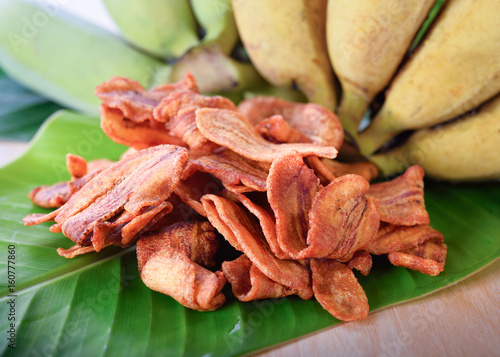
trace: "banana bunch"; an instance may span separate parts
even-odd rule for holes
[[[340,103],[337,112],[345,130],[363,153],[388,174],[397,172],[412,164],[421,164],[429,175],[440,178],[466,180],[500,178],[500,133],[497,128],[500,122],[500,113],[493,102],[475,114],[450,124],[443,124],[477,107],[500,92],[500,28],[497,24],[496,14],[500,13],[500,2],[488,0],[412,0],[402,1],[380,0],[321,0],[308,2],[301,0],[250,1],[232,0],[240,36],[254,65],[267,80],[276,85],[296,84],[310,100],[335,109],[337,95],[333,83],[331,67],[341,85]],[[360,123],[375,99],[381,96],[389,85],[383,104],[368,128],[360,133]],[[395,141],[399,132],[417,130],[405,144],[392,152],[372,155],[388,142]],[[440,12],[420,47],[409,55],[421,38],[430,20]]]
[[[385,103],[369,127],[360,136],[359,144],[363,153],[367,155],[372,153],[388,140],[400,132],[411,129],[420,129],[439,124],[456,117],[476,107],[500,91],[500,31],[495,14],[500,11],[500,3],[496,1],[482,0],[454,0],[447,2],[441,15],[436,22],[421,46],[394,79],[386,95]]]
[[[114,76],[127,77],[138,81],[147,88],[164,83],[176,81],[188,71],[194,75],[202,92],[208,93],[223,92],[241,98],[246,89],[254,90],[265,87],[266,83],[251,64],[238,62],[229,55],[238,41],[238,35],[229,0],[142,0],[102,0],[127,42],[98,27],[56,9],[45,8],[39,4],[24,0],[0,0],[0,65],[8,75],[30,88],[65,106],[90,114],[98,115],[99,99],[93,94],[96,86]],[[199,38],[200,25],[205,36]]]
[[[500,31],[495,14],[500,11],[500,2],[485,0],[453,0],[447,2],[423,43],[397,74],[387,91],[384,104],[367,129],[359,135],[358,143],[363,154],[370,156],[385,143],[402,131],[416,130],[409,140],[400,148],[386,154],[373,156],[372,160],[386,173],[397,172],[401,164],[420,163],[429,175],[440,178],[466,180],[500,178],[500,161],[496,159],[500,146],[500,133],[498,129],[500,118],[497,100],[481,109],[475,114],[450,122],[477,107],[500,92]]]
[[[405,166],[417,163],[423,166],[429,175],[440,178],[465,180],[500,178],[499,163],[495,153],[500,150],[498,97],[500,90],[500,29],[495,16],[500,12],[500,2],[491,0],[318,0],[314,1],[296,0],[103,0],[109,13],[119,27],[126,42],[100,29],[64,15],[48,13],[42,8],[25,0],[0,0],[0,32],[8,35],[0,37],[0,66],[15,79],[60,103],[87,113],[97,114],[98,101],[92,92],[96,85],[116,75],[132,78],[147,87],[178,80],[187,71],[192,72],[204,93],[222,93],[234,100],[258,94],[276,95],[290,99],[301,98],[296,87],[311,101],[337,111],[345,130],[363,155],[376,163],[387,174],[402,170]],[[240,37],[252,64],[242,63],[233,58]],[[364,131],[359,124],[373,113],[374,117]],[[401,137],[409,138],[401,144]]]

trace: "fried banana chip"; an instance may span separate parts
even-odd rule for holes
[[[314,172],[318,177],[322,185],[325,186],[327,185],[337,177],[329,170],[326,167],[318,157],[314,156],[311,156],[306,158],[305,159],[308,165]]]
[[[267,181],[268,190],[267,193],[269,203],[274,213],[276,220],[276,225],[277,239],[280,249],[288,255],[296,259],[303,258],[303,253],[307,248],[306,242],[309,226],[309,213],[314,199],[320,188],[319,180],[312,170],[306,166],[301,156],[295,153],[292,153],[281,156],[272,163]]]
[[[444,270],[444,264],[439,262],[432,259],[420,257],[415,255],[402,252],[391,252],[387,255],[389,260],[393,265],[417,271],[432,276],[436,276]],[[443,244],[441,245],[445,247],[444,250],[446,253],[446,246]]]
[[[390,252],[388,255],[390,262],[394,265],[418,271],[431,276],[435,276],[444,270],[444,266],[446,262],[447,247],[443,242],[442,237],[429,239],[415,247],[397,252]]]
[[[196,125],[195,118],[195,114],[196,108],[188,108],[180,111],[166,126],[169,131],[169,134],[177,137],[187,144],[187,145],[193,153],[204,154],[208,154],[219,148],[219,146],[205,138],[199,131]]]
[[[72,181],[59,182],[50,186],[39,186],[32,190],[28,195],[29,199],[35,204],[41,207],[48,208],[56,208],[60,207],[67,202],[70,197],[101,171],[108,166],[112,164],[112,161],[104,159],[98,159],[85,164],[87,173],[80,177]],[[73,169],[68,166],[72,164],[67,162],[69,171]],[[83,174],[83,171],[78,172]]]
[[[309,215],[309,229],[307,239],[308,248],[302,252],[302,258],[313,257],[326,257],[333,259],[349,260],[356,251],[365,249],[371,242],[378,231],[380,218],[375,200],[365,195],[369,187],[368,181],[358,175],[345,175],[335,179],[318,193],[314,199]]]
[[[69,172],[71,176],[71,180],[73,181],[87,174],[87,169],[88,171],[86,160],[80,156],[68,153],[66,156],[66,164],[68,171]]]
[[[107,221],[97,223],[89,237],[92,249],[91,251],[99,252],[101,249],[113,244],[124,248],[130,245],[134,239],[144,232],[149,230],[155,224],[172,211],[173,206],[170,202],[166,201],[158,205],[148,208],[144,213],[137,216],[125,211],[115,217],[111,222]],[[87,252],[81,249],[71,255],[75,256]]]
[[[153,114],[156,120],[161,122],[168,123],[175,119],[175,117],[185,110],[195,111],[196,109],[205,108],[213,108],[226,109],[235,111],[238,109],[230,99],[220,96],[204,96],[195,91],[185,90],[183,91],[177,91],[171,94],[162,100],[154,110]]]
[[[310,265],[312,272],[312,282],[314,295],[323,308],[339,320],[346,321],[360,320],[367,317],[369,310],[368,300],[364,291],[351,269],[347,266],[335,260],[327,259],[311,259]]]
[[[57,253],[61,256],[70,259],[75,257],[79,255],[87,254],[88,253],[95,252],[95,250],[93,246],[92,245],[88,246],[82,246],[77,244],[68,249],[61,248],[57,248]],[[116,244],[117,242],[113,240],[109,240],[101,247],[104,248],[108,246]]]
[[[180,138],[170,135],[168,130],[165,127],[164,123],[158,123],[152,120],[145,122],[136,123],[130,120],[118,109],[112,108],[102,103],[99,108],[101,119],[101,127],[105,134],[115,142],[121,144],[140,150],[153,146],[167,144],[182,146],[187,146]]]
[[[297,294],[297,291],[288,288],[271,280],[265,275],[243,254],[238,258],[232,261],[226,261],[222,263],[222,268],[224,275],[231,286],[234,296],[240,301],[251,301],[260,299],[275,298],[280,298],[291,295]]]
[[[332,146],[336,148],[340,148],[343,142],[344,132],[340,122],[333,112],[317,104],[311,103],[304,104],[291,102],[275,97],[256,96],[245,100],[239,104],[238,109],[253,125],[257,125],[267,118],[276,115],[281,115],[283,118],[292,128],[308,137],[313,143],[325,146]]]
[[[170,134],[182,139],[188,145],[192,151],[206,154],[211,152],[218,148],[218,145],[206,139],[199,131],[196,125],[196,119],[195,111],[200,108],[217,108],[233,110],[238,110],[233,102],[225,97],[217,96],[205,96],[193,91],[185,90],[187,91],[178,91],[171,94],[162,100],[160,104],[156,107],[153,113],[154,118],[159,122],[164,122]]]
[[[169,247],[153,253],[143,266],[140,274],[141,278],[145,285],[151,289],[172,297],[182,305],[189,308],[200,311],[212,311],[217,309],[224,303],[225,298],[221,291],[226,282],[226,280],[222,272],[218,271],[214,273],[191,261],[187,255],[179,249]]]
[[[68,200],[70,196],[70,189],[69,182],[59,182],[55,184],[50,186],[40,186],[35,188],[29,192],[28,196],[31,201],[36,205],[45,208],[55,208],[60,207],[65,204]]]
[[[255,224],[251,220],[243,208],[236,203],[227,199],[213,195],[206,195],[201,199],[209,220],[224,237],[234,248],[243,252],[262,273],[272,280],[288,288],[297,290],[300,297],[304,299],[309,299],[312,295],[309,272],[307,268],[292,260],[282,260],[275,257],[268,246],[262,234]]]
[[[207,172],[221,180],[224,186],[232,191],[240,192],[259,191],[266,191],[267,187],[266,183],[267,175],[267,171],[256,162],[248,159],[229,150],[224,150],[215,154],[200,157],[190,161],[190,166],[200,171]]]
[[[212,176],[203,172],[194,172],[193,174],[179,182],[173,192],[185,203],[192,208],[199,214],[206,217],[206,213],[200,200],[203,195],[208,194],[218,194],[222,189],[213,178]]]
[[[354,163],[343,163],[335,160],[325,159],[320,159],[315,157],[308,158],[310,165],[318,175],[326,178],[327,180],[332,181],[334,178],[349,174],[356,174],[362,176],[369,182],[378,176],[379,172],[376,166],[370,162],[367,161]]]
[[[148,233],[141,236],[137,242],[137,256],[139,272],[141,272],[143,267],[153,254],[163,249],[171,247],[177,249],[182,252],[194,262],[202,266],[209,267],[215,266],[215,255],[219,247],[219,242],[216,237],[214,227],[208,222],[191,221],[193,222],[179,222],[164,228],[161,231]]]
[[[36,224],[53,219],[58,223],[50,228],[52,232],[61,232],[76,243],[82,245],[88,245],[95,227],[106,222],[112,222],[115,217],[122,215],[130,222],[138,216],[145,215],[152,218],[150,210],[166,201],[179,181],[188,159],[187,149],[173,146],[165,145],[151,148],[132,154],[103,170],[72,196],[66,204],[57,210],[45,216],[28,216],[23,220],[26,225]],[[95,247],[99,249],[99,244]]]
[[[332,146],[324,146],[308,143],[276,144],[269,142],[260,136],[258,134],[254,128],[240,113],[230,110],[206,108],[196,110],[196,124],[202,135],[211,141],[226,147],[239,154],[247,158],[252,160],[270,163],[283,154],[295,151],[304,156],[309,156],[314,155],[322,157],[334,158],[338,151]]]
[[[276,224],[274,218],[273,212],[270,206],[265,208],[262,206],[268,202],[265,200],[260,200],[260,204],[256,203],[244,194],[231,192],[232,193],[226,193],[226,197],[227,197],[239,202],[258,219],[264,236],[271,250],[278,259],[291,259],[290,255],[281,249],[278,243],[276,229]]]
[[[420,166],[414,165],[407,169],[404,174],[390,181],[381,183],[373,184],[368,191],[367,196],[375,198],[379,206],[381,221],[397,225],[427,225],[431,222],[429,216],[425,208],[424,197],[424,181],[423,183],[424,171]]]
[[[121,77],[114,77],[107,81],[96,87],[95,92],[97,96],[107,106],[119,110],[125,118],[138,123],[152,119],[154,109],[161,101],[164,98],[175,91],[188,90],[199,92],[198,88],[193,77],[190,73],[186,73],[186,77],[177,83],[165,84],[147,91],[139,82],[129,79]]]
[[[294,128],[289,124],[285,121],[282,115],[274,115],[270,117],[263,120],[256,125],[255,128],[259,134],[269,141],[276,143],[310,143],[313,141],[311,139]]]
[[[58,220],[59,214],[54,220],[61,225],[62,233],[77,243],[81,243],[97,224],[106,221],[122,210],[131,215],[131,219],[122,229],[124,244],[128,244],[135,235],[130,232],[138,232],[150,220],[166,207],[165,201],[170,195],[177,184],[187,159],[186,149],[171,147],[163,148],[165,150],[159,150],[142,162],[131,172],[118,183],[114,185],[106,195],[83,210],[63,222]]]
[[[447,251],[447,247],[442,240],[438,239],[430,239],[414,248],[402,251],[402,252],[414,255],[423,258],[427,259],[431,259],[435,261],[444,266],[446,262]]]
[[[357,251],[353,256],[347,263],[347,266],[351,269],[355,269],[359,271],[362,275],[367,276],[369,273],[372,267],[373,263],[371,255],[368,252],[364,251]]]
[[[206,220],[206,217],[202,216],[191,207],[182,201],[174,192],[170,196],[167,201],[172,204],[173,208],[171,212],[157,220],[156,222],[152,221],[150,225],[148,225],[147,230],[149,232],[155,232],[163,230],[164,228],[179,222],[192,221],[202,221]]]
[[[381,226],[374,239],[366,249],[369,253],[377,255],[387,254],[393,252],[405,251],[416,247],[429,240],[433,240],[441,243],[444,241],[444,237],[442,233],[427,225],[407,226],[398,226],[390,224],[385,224]]]
[[[129,222],[121,229],[121,242],[120,242],[122,246],[128,246],[135,238],[139,236],[141,232],[145,230],[156,221],[160,219],[171,212],[173,208],[172,204],[167,201],[164,201],[157,205],[152,206],[148,208],[141,214],[135,217]]]
[[[195,198],[196,196],[193,188],[181,182],[180,181],[174,190],[174,192],[184,203],[190,207],[199,214],[204,217],[206,217],[206,213],[204,209],[202,204]]]
[[[188,72],[184,79],[176,83],[166,84],[147,91],[136,81],[120,77],[115,77],[97,87],[95,93],[103,102],[100,107],[101,119],[101,126],[104,132],[115,142],[139,149],[143,149],[154,145],[171,144],[185,146],[184,142],[176,136],[171,136],[165,127],[165,123],[156,121],[153,116],[153,111],[163,98],[174,92],[183,90],[198,91],[194,78]]]

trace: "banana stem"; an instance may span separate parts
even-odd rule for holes
[[[377,166],[380,170],[383,175],[392,175],[403,171],[411,165],[404,157],[403,149],[396,149],[386,154],[373,155],[368,159]]]
[[[400,132],[398,130],[391,127],[387,127],[386,123],[384,123],[378,115],[367,129],[358,135],[358,143],[361,153],[366,156],[370,156],[385,143]]]
[[[369,101],[365,95],[361,95],[357,93],[358,91],[349,86],[343,85],[343,92],[341,102],[338,111],[339,119],[345,131],[350,134],[353,139],[357,141],[358,132],[360,123],[369,105]]]

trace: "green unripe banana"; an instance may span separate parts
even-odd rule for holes
[[[221,49],[225,54],[229,54],[233,49],[239,38],[232,8],[231,0],[192,0],[190,1],[192,9],[199,24],[205,30],[205,35],[203,38],[203,44],[210,44],[215,43],[219,45]]]
[[[167,82],[172,68],[163,63],[130,47],[118,38],[98,27],[64,13],[59,9],[51,12],[35,4],[19,0],[5,0],[0,3],[0,65],[7,74],[27,87],[46,96],[63,105],[89,114],[98,115],[99,100],[94,93],[94,87],[114,76],[124,76],[138,81],[146,87]]]
[[[404,145],[384,155],[376,155],[370,158],[381,169],[384,174],[390,174],[402,171],[410,165],[418,164],[423,167],[427,175],[437,178],[455,180],[482,180],[500,178],[500,96],[498,96],[483,106],[477,114],[431,129],[423,129],[414,133]]]
[[[201,27],[205,30],[205,34],[200,45],[190,50],[179,59],[173,66],[172,70],[171,81],[176,81],[182,78],[187,70],[194,75],[201,92],[215,94],[228,95],[230,91],[232,95],[246,89],[264,85],[265,82],[255,69],[253,65],[239,62],[228,56],[238,41],[238,34],[230,0],[191,0],[192,9]],[[240,100],[241,92],[235,96]]]
[[[191,48],[199,44],[197,24],[190,7],[189,0],[103,0],[108,12],[126,39],[139,48],[161,58],[178,58]]]

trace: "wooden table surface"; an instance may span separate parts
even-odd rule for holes
[[[297,356],[309,357],[314,356],[455,356],[500,356],[500,259],[479,272],[455,285],[421,298],[371,313],[367,319],[358,322],[344,323],[319,332],[258,353],[257,356],[274,357]],[[0,140],[0,167],[19,156],[25,151],[27,144]]]

